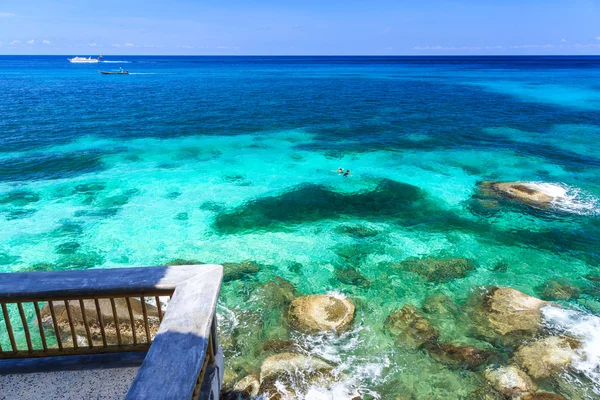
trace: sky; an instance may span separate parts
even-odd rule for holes
[[[600,0],[411,0],[181,0],[106,0],[96,1],[64,0],[0,0],[0,54],[121,55],[159,54],[164,55],[395,55],[576,55],[583,54],[600,55]]]

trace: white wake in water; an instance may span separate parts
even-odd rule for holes
[[[578,339],[581,343],[581,348],[577,350],[580,358],[574,361],[573,368],[584,375],[592,382],[594,386],[593,390],[596,395],[600,396],[600,317],[577,311],[569,310],[550,306],[543,309],[543,314],[546,324],[552,329],[559,333],[568,335]]]
[[[553,197],[551,204],[554,208],[565,212],[586,215],[600,214],[600,202],[593,196],[578,188],[571,187],[564,184],[540,182],[527,182],[528,186],[532,188]]]
[[[103,63],[133,63],[130,61],[100,61]]]

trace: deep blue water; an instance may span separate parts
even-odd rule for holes
[[[579,294],[559,304],[578,313],[580,326],[599,326],[600,301],[596,280],[600,258],[600,57],[233,57],[105,56],[101,64],[70,64],[65,56],[0,56],[0,271],[101,268],[164,264],[177,259],[222,263],[252,260],[261,265],[260,272],[224,284],[220,309],[222,335],[234,338],[226,349],[228,374],[233,381],[256,371],[265,355],[260,349],[267,339],[294,339],[304,351],[324,358],[355,379],[337,393],[355,390],[385,399],[406,392],[417,398],[463,398],[484,383],[481,371],[464,371],[438,363],[424,352],[399,349],[382,326],[390,311],[410,303],[420,308],[430,295],[442,293],[461,305],[473,290],[484,285],[505,285],[540,297],[548,280],[560,278],[579,288]],[[359,305],[354,330],[341,337],[307,337],[281,325],[286,303],[266,312],[260,286],[280,276],[303,294],[333,292],[345,294]],[[476,184],[485,180],[537,182],[558,199],[550,209],[542,210],[508,202],[481,203]],[[478,263],[475,272],[447,282],[431,282],[412,272],[394,270],[389,266],[410,257],[466,257]],[[598,391],[599,338],[582,335],[592,363],[575,370],[582,387]],[[446,340],[506,353],[473,335],[462,319],[439,326]],[[128,76],[104,76],[98,70],[128,69]],[[347,179],[333,173],[339,166],[353,171]],[[542,387],[576,398],[566,388]],[[359,273],[360,279],[344,277],[349,269]]]

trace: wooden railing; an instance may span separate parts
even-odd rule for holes
[[[222,267],[215,265],[158,267],[38,273],[0,274],[0,307],[2,311],[0,329],[0,360],[29,358],[140,351],[148,351],[128,394],[128,398],[203,398],[203,390],[216,386],[205,379],[209,371],[213,382],[216,374],[218,388],[222,379],[222,359],[216,338],[215,308],[222,278]]]

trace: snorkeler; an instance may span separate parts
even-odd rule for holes
[[[338,168],[337,172],[339,173],[337,174],[342,174],[344,173],[344,169],[340,167],[341,168]]]
[[[348,177],[350,174],[350,170],[348,169],[343,175],[344,177]]]

